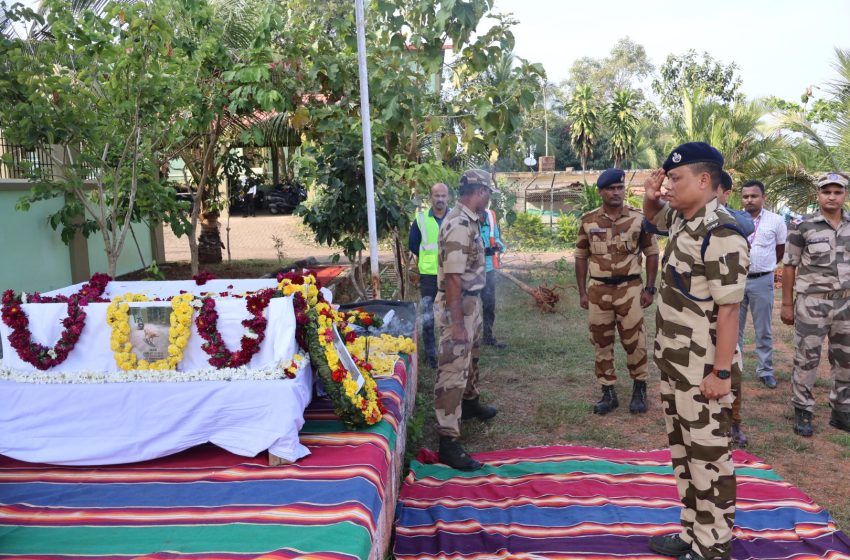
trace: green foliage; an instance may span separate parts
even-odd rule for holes
[[[659,70],[660,77],[653,80],[652,89],[660,98],[661,104],[669,110],[681,106],[683,95],[694,90],[703,91],[708,97],[724,103],[730,103],[738,97],[741,79],[737,74],[738,66],[734,62],[726,65],[716,60],[707,52],[697,55],[696,51],[692,49],[681,55],[669,55]]]
[[[505,238],[513,245],[526,249],[546,249],[551,243],[551,238],[549,230],[542,222],[539,216],[525,212],[521,212],[516,215],[516,218],[512,225],[505,230]]]
[[[599,207],[602,205],[602,199],[596,184],[585,184],[579,198],[578,211],[583,214]]]
[[[611,99],[615,92],[619,90],[634,88],[643,80],[652,74],[654,67],[649,60],[644,47],[627,37],[618,40],[607,57],[600,59],[596,59],[589,57],[582,57],[575,61],[570,69],[569,78],[565,84],[570,91],[574,90],[578,85],[591,85],[601,92],[603,98]]]
[[[0,122],[14,124],[3,131],[9,141],[26,146],[51,145],[51,161],[62,169],[55,178],[42,166],[28,166],[25,172],[34,185],[17,206],[24,211],[37,201],[62,197],[66,204],[50,220],[52,227],[61,229],[62,239],[68,242],[78,230],[87,235],[99,230],[103,238],[110,274],[114,274],[131,222],[166,220],[179,232],[185,229],[184,216],[172,190],[159,175],[159,169],[183,138],[184,120],[177,117],[187,105],[190,94],[182,77],[194,67],[188,53],[177,44],[172,23],[174,2],[163,0],[141,3],[118,1],[92,7],[69,0],[45,0],[40,6],[41,15],[17,4],[6,13],[10,20],[31,30],[29,37],[0,37]]]
[[[591,85],[582,85],[577,87],[568,106],[568,114],[570,121],[570,133],[573,146],[579,155],[581,162],[582,170],[586,169],[587,160],[597,139],[598,131],[600,124],[600,114],[594,90]]]
[[[635,149],[639,124],[639,119],[637,115],[637,107],[638,101],[633,92],[626,90],[616,90],[605,112],[605,123],[611,132],[610,147],[610,155],[615,167],[621,167],[622,161],[630,158]]]
[[[166,276],[164,272],[160,269],[155,259],[145,271],[146,274],[144,280],[153,281],[161,281],[166,280]]]
[[[555,232],[555,237],[558,242],[567,246],[574,247],[577,239],[580,225],[580,219],[572,214],[564,214],[559,218]]]

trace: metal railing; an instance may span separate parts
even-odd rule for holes
[[[53,177],[53,165],[50,155],[50,148],[43,146],[39,146],[33,149],[10,143],[5,139],[2,128],[0,128],[0,179],[27,179],[26,169],[30,167],[43,170],[48,179]],[[8,160],[11,153],[11,161]]]

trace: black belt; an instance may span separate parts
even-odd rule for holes
[[[608,285],[617,285],[628,282],[641,279],[641,274],[634,274],[632,275],[615,276],[607,277],[595,277],[591,276],[591,279],[601,282]]]
[[[482,291],[482,289],[478,289],[480,290],[462,290],[462,295],[465,296],[479,296]],[[439,289],[438,288],[438,292],[443,293],[445,293],[445,290]]]
[[[762,277],[767,275],[773,273],[772,269],[771,271],[767,271],[754,273],[749,273],[747,276],[748,279],[753,279]]]

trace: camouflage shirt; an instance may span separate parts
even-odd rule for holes
[[[641,253],[647,256],[656,255],[660,252],[654,235],[643,230],[642,226],[644,215],[638,210],[626,205],[617,220],[612,220],[601,207],[582,215],[576,244],[575,257],[589,259],[589,272],[591,277],[605,277],[641,274]]]
[[[788,229],[784,264],[797,267],[795,285],[796,293],[819,293],[850,289],[850,213],[843,211],[841,224],[836,231],[819,211],[800,220],[793,220]]]
[[[749,263],[747,240],[738,233],[720,225],[735,224],[735,218],[714,199],[689,220],[680,213],[666,206],[655,216],[653,223],[657,228],[670,230],[670,239],[662,260],[662,277],[656,319],[655,359],[659,368],[669,375],[681,375],[696,384],[710,372],[714,363],[718,309],[720,305],[739,303],[743,299]],[[703,260],[701,253],[703,239],[710,230],[711,236]]]
[[[486,283],[484,246],[480,231],[479,218],[477,214],[459,202],[456,207],[450,210],[444,219],[440,229],[438,267],[438,289],[443,292],[445,288],[444,274],[449,273],[461,274],[462,291],[473,291],[483,289]]]

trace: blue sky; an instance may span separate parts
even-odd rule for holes
[[[723,62],[736,62],[740,68],[744,93],[752,97],[771,95],[798,102],[802,92],[810,85],[821,86],[836,75],[831,66],[835,46],[850,50],[850,0],[711,0],[699,2],[660,0],[496,0],[496,11],[511,12],[520,22],[514,29],[516,40],[515,54],[534,62],[544,63],[550,81],[557,83],[566,77],[574,60],[583,56],[603,58],[619,38],[628,36],[645,47],[650,60],[658,67],[670,53],[682,53],[692,48],[699,52],[707,51]]]

